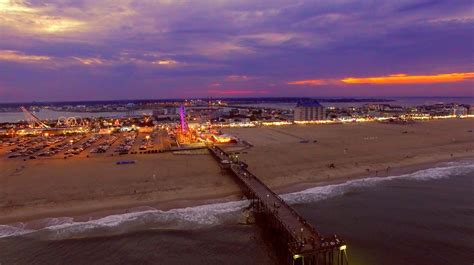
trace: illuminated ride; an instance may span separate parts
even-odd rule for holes
[[[180,121],[181,133],[186,134],[189,129],[186,119],[185,107],[182,104],[180,107]]]
[[[180,107],[180,120],[179,129],[178,127],[176,131],[177,141],[181,144],[189,144],[197,141],[197,138],[193,130],[189,128],[188,124],[186,120],[186,112],[185,108],[182,104]]]
[[[59,117],[57,122],[56,125],[57,128],[62,127],[67,127],[86,126],[87,124],[87,122],[81,118],[79,117],[69,117],[67,118],[63,116],[62,116],[60,117]]]
[[[21,135],[41,135],[39,134],[48,135],[68,134],[73,133],[86,133],[89,129],[87,122],[80,118],[79,119],[80,121],[74,117],[64,118],[66,117],[60,117],[57,122],[55,127],[51,127],[42,121],[36,116],[30,112],[24,107],[20,107],[20,108],[24,114],[27,122],[28,122],[28,128],[24,128],[16,130],[14,134]]]
[[[47,129],[51,128],[51,127],[42,122],[40,119],[26,109],[25,107],[21,106],[20,108],[22,111],[25,117],[25,118],[28,123],[30,128],[40,128]]]
[[[203,129],[205,132],[205,126],[201,126],[201,128],[190,127],[187,122],[186,117],[186,111],[185,107],[181,104],[179,113],[180,117],[180,124],[176,128],[175,132],[177,141],[180,144],[192,144],[208,142],[224,144],[222,143],[236,143],[237,139],[231,135],[221,134],[216,131],[212,132],[208,131],[203,133]]]

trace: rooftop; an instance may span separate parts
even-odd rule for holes
[[[299,101],[296,106],[297,107],[324,107],[316,100],[302,100],[304,101]]]

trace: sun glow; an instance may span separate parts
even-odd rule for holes
[[[350,84],[424,84],[443,83],[460,82],[465,80],[474,78],[474,72],[468,72],[464,73],[450,73],[446,74],[426,75],[417,75],[397,74],[385,76],[372,77],[360,78],[353,77],[345,78],[341,80],[343,83]]]

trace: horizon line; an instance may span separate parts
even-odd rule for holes
[[[170,98],[138,99],[102,99],[94,100],[96,99],[86,100],[59,100],[45,101],[41,100],[8,102],[0,102],[0,104],[20,104],[43,103],[52,103],[85,102],[102,102],[125,101],[177,101],[196,100],[209,99],[218,100],[241,99],[296,99],[301,98],[324,99],[382,99],[405,98],[474,98],[474,94],[473,96],[380,96],[337,96],[295,96],[274,96],[248,97],[244,96],[240,97],[201,97],[179,98]]]

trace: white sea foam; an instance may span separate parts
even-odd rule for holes
[[[33,232],[33,230],[29,230],[22,227],[9,225],[0,225],[0,238],[4,237],[17,236]]]
[[[35,230],[26,229],[25,225],[21,223],[12,226],[6,225],[0,226],[0,238],[22,235],[28,234],[32,236],[38,235],[42,238],[53,239],[62,239],[89,235],[95,232],[99,234],[106,232],[112,232],[129,231],[135,228],[146,227],[175,228],[186,228],[186,229],[217,225],[232,217],[231,213],[238,213],[249,205],[246,201],[236,201],[230,202],[204,205],[193,207],[174,209],[166,211],[158,210],[151,210],[106,216],[102,218],[83,222],[74,222],[72,218],[49,218],[41,220],[35,223],[43,223],[45,227]]]
[[[382,182],[392,181],[399,179],[409,179],[417,181],[422,181],[452,177],[472,173],[474,176],[474,163],[471,161],[465,161],[461,162],[451,162],[443,164],[437,167],[420,170],[413,173],[394,176],[382,177],[372,177],[353,180],[338,184],[329,185],[316,187],[297,192],[282,195],[282,197],[287,203],[292,204],[313,202],[341,195],[355,188],[359,187],[372,186]]]
[[[235,221],[239,216],[241,211],[248,206],[248,202],[244,201],[231,202],[212,204],[164,211],[153,209],[144,211],[113,215],[89,221],[78,222],[69,217],[57,218],[49,218],[34,222],[36,225],[40,224],[40,229],[33,230],[27,225],[20,223],[13,225],[0,225],[0,238],[23,235],[34,236],[50,239],[61,239],[85,236],[93,234],[101,234],[105,232],[118,233],[146,227],[188,229],[212,226],[220,224],[228,220]],[[297,192],[282,195],[283,199],[291,204],[314,202],[344,194],[355,188],[370,186],[380,183],[400,179],[409,179],[420,181],[470,174],[474,175],[474,164],[470,160],[465,162],[447,163],[442,164],[438,167],[422,170],[409,174],[386,177],[357,179],[338,184],[316,187]]]

